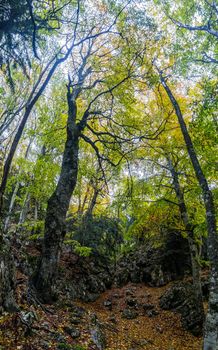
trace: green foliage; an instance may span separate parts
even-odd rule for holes
[[[73,345],[72,350],[87,350],[87,347],[86,346],[78,345]]]
[[[66,239],[72,234],[67,234],[65,239],[64,242],[66,245],[70,245],[75,253],[79,255],[80,256],[86,257],[90,255],[92,251],[92,248],[84,246],[81,245],[78,241],[70,239]]]
[[[82,245],[88,247],[94,254],[98,254],[103,255],[110,258],[114,256],[119,249],[121,243],[123,239],[122,236],[122,228],[118,220],[103,216],[97,217],[96,215],[95,217],[85,216],[73,224],[72,236],[74,240],[78,241]]]
[[[174,110],[161,84],[157,66],[169,80],[182,111],[204,173],[217,201],[216,167],[217,163],[217,62],[207,62],[212,58],[217,61],[217,40],[204,30],[193,31],[183,28],[178,22],[195,26],[209,23],[214,26],[215,18],[208,1],[178,0],[174,2],[166,0],[139,1],[136,6],[130,2],[117,19],[115,30],[78,44],[63,67],[56,72],[46,91],[36,104],[26,126],[12,165],[6,193],[8,210],[17,183],[19,187],[10,217],[11,223],[17,225],[21,211],[26,208],[26,215],[19,232],[28,232],[28,239],[34,241],[42,237],[47,204],[58,183],[67,133],[68,106],[66,97],[68,76],[72,81],[72,91],[76,91],[76,86],[82,85],[75,102],[77,110],[76,123],[80,121],[90,102],[91,106],[85,129],[80,134],[77,184],[70,203],[69,214],[74,217],[64,243],[81,256],[97,254],[113,257],[120,249],[124,252],[132,250],[139,242],[144,241],[157,245],[162,243],[162,238],[167,230],[177,230],[187,237],[178,206],[178,201],[167,161],[170,156],[178,173],[180,183],[186,205],[190,223],[194,228],[195,239],[198,246],[202,244],[202,237],[206,237],[205,212],[201,192],[191,165]],[[38,62],[32,51],[33,26],[26,1],[15,2],[7,0],[8,18],[12,16],[12,5],[16,11],[12,26],[0,30],[0,45],[7,51],[7,55],[0,54],[0,65],[3,73],[0,91],[0,120],[5,129],[0,135],[4,145],[1,150],[1,173],[5,158],[12,143],[12,136],[17,129],[22,111],[13,118],[13,112],[26,104],[28,94],[44,67],[44,61]],[[68,2],[57,0],[51,3],[54,8],[50,8],[50,2],[34,2],[34,12],[37,26],[36,43],[41,52],[46,54],[44,60],[52,58],[57,48],[72,37],[72,15],[77,1]],[[91,9],[87,0],[82,2],[76,38],[81,38],[87,33],[95,34],[101,26],[100,18],[104,18],[104,28],[122,8],[122,1],[93,1]],[[88,214],[95,191],[99,192],[91,215]],[[14,81],[15,94],[7,87],[12,83],[8,73]],[[86,80],[81,84],[80,78],[87,72]],[[56,6],[62,9],[52,16]],[[84,59],[89,49],[91,54]]]
[[[25,222],[19,225],[18,224],[18,228],[21,228],[23,232],[31,233],[33,234],[28,235],[28,239],[33,241],[38,239],[39,238],[43,236],[44,222],[43,220],[29,220]]]

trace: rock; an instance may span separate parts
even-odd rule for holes
[[[86,313],[86,310],[84,308],[74,305],[72,307],[72,311],[70,321],[72,324],[77,325],[81,323],[82,321],[82,319]]]
[[[132,289],[126,289],[125,293],[127,297],[128,296],[134,296],[134,293]]]
[[[41,325],[42,327],[48,330],[49,330],[51,326],[50,323],[46,322],[43,322]]]
[[[30,329],[35,319],[36,321],[37,319],[37,317],[35,312],[33,311],[21,311],[20,314],[20,319],[23,324]]]
[[[190,270],[190,257],[188,253],[188,245],[186,239],[182,238],[181,234],[173,233],[169,233],[163,246],[156,248],[146,245],[137,248],[137,250],[129,253],[124,256],[118,261],[115,276],[115,281],[118,286],[122,286],[129,282],[137,283],[140,282],[144,282],[152,286],[162,286],[175,279],[182,278],[187,270]]]
[[[110,310],[112,310],[112,301],[108,299],[109,300],[105,300],[103,303],[104,306]]]
[[[43,347],[41,348],[46,350],[50,348],[50,346],[49,342],[45,341],[46,340],[41,340],[40,342],[40,346]]]
[[[132,310],[127,308],[123,310],[122,314],[122,318],[130,319],[134,319],[137,318],[138,314],[135,310]]]
[[[156,329],[158,332],[158,333],[162,334],[163,332],[163,328],[161,326],[157,325],[156,328]]]
[[[140,339],[138,342],[139,345],[143,347],[143,346],[152,345],[154,342],[152,340],[148,339]]]
[[[78,307],[80,306],[73,305],[72,310],[73,316],[76,317],[81,318],[85,315],[86,311],[83,307]]]
[[[197,336],[202,334],[204,319],[204,314],[199,310],[198,306],[198,302],[195,297],[195,295],[192,284],[180,282],[175,284],[171,287],[164,293],[160,299],[160,307],[165,310],[175,310],[181,314],[181,321],[183,328],[191,332],[192,334]]]
[[[135,298],[130,298],[126,299],[126,304],[130,307],[137,307],[138,306],[137,299]]]
[[[112,316],[108,318],[108,322],[109,321],[115,324],[117,323],[117,320],[115,316],[116,315],[112,315]]]
[[[118,299],[122,297],[120,294],[116,293],[112,295],[113,298]]]
[[[63,286],[60,281],[65,278],[66,283],[64,284],[65,288],[65,293],[68,298],[72,300],[80,299],[86,302],[92,302],[96,300],[102,292],[103,292],[112,285],[113,281],[113,273],[110,271],[114,271],[114,267],[111,267],[109,261],[104,261],[99,257],[92,256],[80,258],[76,254],[72,254],[71,257],[70,267],[67,282],[64,272],[60,272],[64,275],[60,276],[58,289],[63,290]]]
[[[79,336],[80,338],[80,331],[77,329],[73,327],[70,327],[66,326],[65,328],[64,326],[64,331],[74,339],[78,338]]]
[[[158,315],[160,313],[156,310],[148,310],[146,313],[148,317],[153,317]]]
[[[98,350],[104,350],[106,347],[106,339],[100,323],[96,315],[92,313],[91,318],[91,325],[90,332],[91,338],[93,342],[96,346]]]
[[[70,322],[74,325],[78,325],[82,323],[80,322],[82,322],[80,318],[79,318],[74,317],[70,319]]]
[[[86,302],[93,302],[97,300],[99,298],[100,294],[101,293],[95,293],[85,292],[87,293],[83,296],[85,297],[80,298]],[[106,291],[106,288],[105,289]]]
[[[154,304],[145,303],[147,304],[143,304],[143,308],[145,311],[152,310],[156,307],[155,306]]]
[[[51,335],[55,338],[53,339],[57,340],[61,345],[62,343],[65,344],[65,337],[60,333],[55,333]]]
[[[151,317],[155,316],[159,314],[158,310],[155,309],[155,305],[150,303],[145,303],[147,304],[143,304],[143,309],[144,309],[147,316]]]
[[[130,350],[137,350],[146,347],[150,345],[152,345],[155,343],[152,340],[148,339],[141,339],[135,340],[135,338],[133,342],[132,340],[132,344],[131,348],[127,349]]]

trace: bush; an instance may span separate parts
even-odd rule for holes
[[[73,223],[72,232],[67,236],[71,236],[73,240],[79,242],[81,246],[91,248],[93,254],[96,255],[96,254],[110,258],[114,256],[120,249],[121,244],[123,240],[122,228],[118,220],[103,216],[97,217],[87,216],[80,219]]]

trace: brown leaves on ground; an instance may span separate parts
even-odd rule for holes
[[[158,304],[159,298],[163,293],[167,287],[155,288],[149,287],[142,284],[129,284],[122,288],[113,288],[103,293],[99,299],[95,302],[86,304],[81,302],[75,303],[70,302],[46,307],[50,312],[46,312],[39,307],[38,308],[24,304],[22,306],[23,311],[34,313],[36,317],[30,329],[23,323],[19,313],[13,314],[4,314],[0,319],[0,349],[9,350],[19,349],[23,350],[58,349],[58,344],[77,345],[81,344],[84,350],[97,350],[90,337],[90,320],[93,313],[96,315],[100,326],[105,335],[107,343],[106,350],[138,350],[143,349],[148,350],[197,350],[201,349],[202,339],[193,336],[189,333],[183,330],[180,323],[180,316],[174,312],[160,310]],[[132,298],[137,303],[133,308],[139,315],[133,319],[126,319],[122,317],[122,312],[127,306],[128,300]],[[72,325],[73,309],[75,305],[84,308],[86,312],[84,314],[77,325]],[[143,304],[151,304],[155,305],[156,315],[149,315],[143,308]],[[73,339],[69,332],[69,326],[80,331],[80,337]],[[106,301],[112,304],[108,307]]]

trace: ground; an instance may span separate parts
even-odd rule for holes
[[[22,350],[59,349],[92,350],[98,349],[91,339],[90,333],[94,326],[90,324],[94,313],[97,317],[98,323],[102,333],[106,336],[106,350],[138,350],[142,349],[157,350],[200,350],[202,345],[202,339],[199,337],[195,337],[182,329],[180,322],[180,316],[172,311],[161,311],[158,305],[159,298],[170,285],[159,288],[150,287],[143,284],[129,284],[122,288],[113,288],[103,293],[97,301],[90,303],[86,303],[66,301],[63,294],[55,305],[35,306],[30,306],[25,301],[22,305],[22,282],[20,285],[20,303],[24,313],[19,312],[15,314],[4,314],[0,319],[0,350],[13,350],[18,349]],[[123,318],[123,311],[126,307],[127,300],[136,300],[136,306],[128,308],[139,314],[135,319],[127,319]],[[144,304],[154,304],[157,315],[151,315],[142,308]],[[25,317],[29,314],[33,319],[29,331],[25,324]],[[75,310],[80,314],[78,324],[72,324],[72,319],[75,315]],[[73,337],[68,334],[73,330],[80,330],[80,336],[74,334]]]

